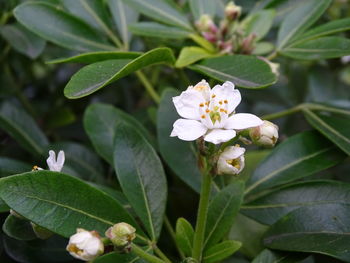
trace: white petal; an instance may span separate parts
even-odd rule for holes
[[[259,117],[258,117],[252,114],[246,113],[238,113],[240,114],[235,114],[228,118],[225,124],[224,128],[226,129],[230,129],[241,130],[258,126],[264,123],[263,122]]]
[[[234,146],[228,146],[230,147],[226,147],[224,151],[220,156],[221,159],[221,157],[227,160],[234,159],[236,159],[241,156],[245,153],[245,148]]]
[[[61,170],[63,166],[65,161],[65,156],[64,151],[60,150],[62,151],[59,151],[57,159],[57,165],[61,167]]]
[[[199,122],[194,120],[178,119],[173,125],[173,129],[171,135],[169,136],[173,137],[177,136],[179,138],[186,141],[190,141],[198,139],[200,137],[206,133],[207,129],[203,124]]]
[[[49,170],[51,170],[51,171],[55,169],[56,157],[56,155],[54,151],[52,150],[50,150],[49,153],[49,157],[47,159],[47,165],[49,166]]]
[[[198,83],[193,87],[194,86],[189,86],[187,90],[195,90],[200,92],[205,100],[208,101],[209,101],[210,97],[210,87],[206,80],[203,79],[203,80]]]
[[[239,104],[241,101],[241,96],[240,92],[236,89],[235,90],[234,85],[231,81],[227,81],[222,85],[217,85],[212,89],[211,94],[216,96],[216,101],[223,101],[227,100],[228,106],[227,104],[227,108],[228,114],[232,113]]]
[[[222,143],[228,141],[236,136],[236,132],[233,130],[216,129],[212,129],[204,138],[204,140],[212,143],[217,144]]]
[[[202,95],[202,93],[195,90],[189,90],[182,92],[180,96],[173,97],[173,102],[178,113],[181,117],[189,119],[200,120],[199,108],[201,103],[205,103],[205,99]]]
[[[238,174],[239,170],[235,167],[231,165],[230,165],[225,161],[227,160],[220,160],[219,158],[218,165],[218,174],[229,174],[227,175],[234,174]]]

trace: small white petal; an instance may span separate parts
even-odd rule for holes
[[[50,150],[49,153],[49,157],[47,159],[47,165],[49,166],[49,170],[51,170],[51,171],[55,169],[56,157],[56,155],[54,151],[52,150]]]
[[[204,140],[215,144],[223,143],[228,141],[236,136],[236,132],[233,130],[215,129],[214,129],[205,135]]]
[[[224,151],[220,156],[221,157],[228,160],[231,159],[236,159],[241,156],[245,153],[245,148],[234,146],[228,146],[230,147],[226,147]]]
[[[206,80],[203,79],[193,87],[194,86],[189,86],[187,90],[195,90],[201,93],[201,94],[205,100],[205,101],[209,101],[210,97],[210,87]]]
[[[202,95],[202,93],[195,90],[189,90],[182,92],[180,96],[173,97],[173,102],[178,113],[181,117],[189,119],[200,120],[199,108],[201,103],[205,103],[205,99]]]
[[[57,165],[61,167],[60,171],[61,170],[64,164],[65,160],[65,156],[64,151],[60,150],[62,151],[59,151],[57,159]]]
[[[199,122],[194,120],[178,119],[173,125],[173,129],[170,136],[173,137],[177,136],[179,138],[186,141],[190,141],[198,139],[200,137],[206,133],[207,129],[203,124]]]
[[[244,113],[238,113],[240,114],[235,114],[228,118],[225,124],[224,128],[226,129],[230,129],[241,130],[250,128],[258,126],[264,123],[263,122],[259,117],[258,117],[252,114]]]
[[[216,96],[216,101],[222,101],[227,100],[228,103],[227,108],[228,114],[232,113],[239,104],[241,101],[241,96],[240,92],[236,89],[235,90],[234,85],[231,81],[227,81],[222,85],[217,85],[212,89],[211,94]]]

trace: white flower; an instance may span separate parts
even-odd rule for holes
[[[49,151],[49,156],[47,160],[47,165],[49,166],[49,170],[51,171],[55,171],[59,172],[62,170],[65,160],[65,156],[64,151],[60,150],[57,157],[57,161],[56,159],[56,155],[54,151],[52,150]]]
[[[274,124],[271,122],[265,120],[262,125],[261,125],[257,127],[251,128],[249,134],[254,143],[260,146],[271,147],[273,147],[276,143],[278,139],[279,135],[278,134],[278,126]]]
[[[125,246],[131,243],[134,238],[135,240],[136,234],[135,236],[136,229],[130,225],[126,223],[122,222],[123,223],[118,223],[111,227],[106,231],[105,236],[109,238],[115,246]]]
[[[244,161],[245,161],[244,157],[245,149],[241,147],[237,146],[230,146],[225,148],[225,149],[221,154],[218,160],[217,166],[218,174],[232,174],[234,175],[240,173],[243,169],[245,164]]]
[[[86,261],[90,261],[96,258],[104,252],[104,247],[103,243],[98,235],[96,231],[89,231],[78,228],[76,234],[72,235],[69,240],[69,244],[67,245],[66,250],[74,257]]]
[[[236,136],[236,130],[243,130],[261,125],[263,121],[255,115],[246,113],[237,113],[233,112],[241,101],[241,96],[239,91],[234,88],[234,84],[228,81],[222,85],[216,85],[212,90],[206,81],[203,80],[194,86],[189,86],[187,90],[181,93],[181,95],[173,98],[173,102],[178,113],[183,119],[178,119],[173,125],[173,129],[170,137],[176,136],[182,140],[189,141],[195,140],[204,135],[204,140],[216,144],[228,141]]]

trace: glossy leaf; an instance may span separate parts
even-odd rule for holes
[[[215,245],[204,251],[203,256],[203,263],[212,263],[219,262],[224,259],[230,256],[238,250],[241,246],[241,242],[231,240],[227,240]]]
[[[33,166],[27,163],[17,160],[5,157],[0,157],[0,177],[7,176],[15,174],[27,172],[31,170]]]
[[[175,233],[176,237],[176,242],[179,247],[183,253],[187,256],[191,256],[192,254],[192,249],[194,234],[194,230],[192,226],[187,220],[183,218],[179,218],[176,223],[176,229]]]
[[[204,244],[205,248],[210,248],[223,238],[223,237],[230,229],[239,210],[242,201],[244,189],[244,185],[242,181],[237,181],[227,186],[214,196],[209,205],[207,219],[205,234],[205,239]]]
[[[87,133],[94,147],[98,154],[106,160],[109,164],[113,165],[113,145],[115,133],[116,133],[115,128],[118,122],[122,121],[134,126],[138,130],[145,136],[152,145],[154,145],[153,139],[150,138],[149,134],[145,128],[134,118],[130,115],[110,105],[100,103],[96,103],[88,106],[85,112],[83,120],[85,130]]]
[[[128,6],[129,5],[124,4],[122,0],[108,0],[108,5],[111,12],[113,16],[114,21],[117,26],[118,31],[124,44],[126,44],[127,47],[131,37],[128,27],[129,25],[137,22],[139,15],[136,11]]]
[[[215,15],[217,3],[214,2],[216,1],[210,0],[189,0],[190,7],[195,21],[199,20],[202,15],[209,15],[213,17]]]
[[[308,131],[293,136],[286,140],[275,148],[270,155],[265,158],[255,171],[253,175],[248,182],[247,185],[246,193],[255,193],[262,190],[286,183],[302,178],[328,168],[342,161],[345,157],[343,153],[333,146],[333,144],[326,140],[319,134],[313,131]]]
[[[178,10],[169,5],[164,1],[160,0],[146,0],[148,1],[140,0],[122,0],[127,4],[142,14],[160,22],[171,25],[191,30],[191,27],[186,16],[178,11]]]
[[[97,258],[92,262],[95,263],[136,263],[134,262],[138,263],[141,262],[137,260],[138,258],[138,256],[133,253],[122,254],[118,252],[113,252],[101,256]]]
[[[142,231],[131,217],[117,201],[104,193],[92,187],[80,180],[62,173],[47,171],[36,171],[8,177],[0,179],[0,197],[14,210],[29,220],[53,232],[63,236],[68,237],[75,233],[77,228],[83,228],[89,230],[95,230],[102,234],[111,226],[118,222],[126,222],[137,228],[137,232],[142,235]]]
[[[281,49],[291,42],[295,38],[302,33],[318,20],[320,16],[324,13],[332,1],[330,0],[307,0],[309,1],[304,1],[288,14],[283,21],[281,25],[278,33],[277,44],[277,48]]]
[[[344,31],[350,30],[350,18],[343,18],[345,19],[340,19],[328,22],[317,27],[311,29],[307,31],[303,34],[298,37],[292,44],[294,45],[298,43],[321,37],[337,33]]]
[[[21,25],[16,23],[17,24],[5,25],[0,28],[0,33],[3,38],[5,38],[12,47],[19,52],[33,59],[37,58],[41,54],[45,47],[45,41],[34,34]]]
[[[139,52],[129,52],[107,51],[100,51],[98,52],[92,52],[84,53],[70,57],[66,58],[61,58],[55,59],[47,62],[45,62],[49,64],[66,63],[93,63],[106,60],[115,59],[134,59],[143,54]]]
[[[347,222],[350,215],[350,204],[325,204],[322,205],[300,208],[290,213],[271,226],[264,236],[264,243],[268,248],[290,251],[308,252],[319,253],[331,256],[337,258],[346,262],[350,262],[350,253],[348,246],[350,239],[349,233],[350,229],[350,224]]]
[[[20,240],[32,240],[37,238],[35,234],[29,221],[22,219],[20,219],[10,214],[6,219],[2,227],[2,230],[10,237]]]
[[[252,262],[253,263],[296,263],[301,262],[307,257],[304,255],[299,255],[295,253],[291,253],[278,251],[273,251],[268,249],[264,249],[257,257],[256,256]]]
[[[302,182],[293,184],[277,190],[249,203],[242,206],[241,212],[259,222],[270,225],[273,224],[286,214],[301,207],[312,206],[322,204],[338,204],[336,203],[350,204],[350,184],[334,181],[311,181],[309,182]]]
[[[343,56],[350,54],[350,40],[342,37],[322,37],[324,38],[319,38],[300,43],[301,44],[292,45],[287,47],[280,52],[282,55],[296,59],[307,60],[317,60],[322,59],[335,58]]]
[[[118,122],[116,127],[114,141],[114,165],[117,176],[124,193],[133,208],[143,223],[152,240],[156,240],[159,236],[162,226],[166,203],[167,195],[167,186],[165,174],[160,160],[153,148],[135,127],[122,122]]]
[[[240,87],[247,88],[262,88],[271,85],[276,82],[276,76],[272,73],[269,65],[261,60],[253,56],[239,55],[227,55],[227,56],[205,59],[201,62],[197,64],[190,66],[191,69],[220,81],[231,81],[236,85]]]
[[[173,124],[179,117],[172,101],[172,97],[179,95],[179,92],[171,89],[168,89],[163,92],[157,115],[157,125],[158,143],[161,156],[179,178],[196,191],[199,193],[201,181],[201,174],[198,168],[195,164],[197,163],[194,147],[190,142],[186,142],[170,136],[170,134],[173,128]],[[173,150],[176,149],[176,152]]]
[[[129,27],[130,31],[136,35],[138,35],[148,37],[164,38],[169,39],[184,39],[188,37],[189,37],[190,32],[186,30],[177,27],[169,26],[154,22],[138,22],[140,23],[131,24]]]
[[[272,10],[261,10],[248,16],[242,21],[241,25],[244,29],[247,35],[251,34],[255,34],[256,37],[255,40],[259,40],[263,38],[269,31],[273,23],[273,22],[275,15],[275,11],[271,9]]]
[[[338,115],[329,116],[316,113],[307,109],[306,108],[303,112],[308,122],[316,129],[320,132],[326,137],[333,142],[341,149],[350,156],[350,120],[349,116],[344,116]]]
[[[91,94],[113,82],[138,70],[151,65],[162,63],[173,64],[174,62],[174,58],[172,52],[169,48],[157,48],[146,53],[133,60],[131,59],[118,59],[106,60],[101,62],[97,62],[84,67],[74,74],[64,89],[65,96],[71,99],[80,98]]]
[[[273,51],[274,49],[274,45],[272,43],[268,42],[258,42],[255,46],[254,51],[253,49],[253,54],[256,55],[264,55],[269,53]]]
[[[40,2],[26,2],[16,7],[14,11],[14,15],[19,22],[31,31],[45,39],[63,47],[80,51],[117,50],[114,47],[104,42],[98,34],[86,24],[79,19],[64,12],[48,4]]]
[[[48,143],[48,140],[45,135],[40,129],[31,116],[27,114],[24,110],[17,106],[8,102],[3,102],[0,106],[0,128],[6,131],[10,135],[24,148],[29,152],[36,154],[41,154]]]
[[[181,49],[179,56],[175,64],[176,67],[184,67],[194,63],[202,59],[214,56],[213,54],[204,49],[203,48],[194,46],[195,47],[185,47]]]

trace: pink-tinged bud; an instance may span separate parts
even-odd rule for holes
[[[238,19],[238,18],[241,14],[242,8],[239,6],[235,5],[233,1],[232,1],[228,3],[225,8],[225,16],[228,20],[232,21]]]
[[[195,24],[197,28],[200,32],[210,32],[214,34],[215,34],[218,32],[218,28],[217,27],[210,16],[208,15],[202,15],[198,21]]]
[[[245,149],[236,145],[237,146],[232,146],[226,147],[219,157],[217,165],[217,168],[218,174],[225,174],[234,175],[238,174],[243,170],[245,163],[244,155],[245,151]]]
[[[250,129],[250,130],[249,134],[253,142],[257,145],[271,148],[275,145],[277,141],[279,136],[278,133],[278,126],[274,124],[271,122],[265,120],[263,124],[259,126]]]
[[[232,41],[227,41],[225,42],[220,42],[219,45],[218,44],[221,53],[226,54],[232,53],[233,47]]]
[[[126,223],[122,222],[123,223],[118,223],[108,229],[105,234],[107,238],[109,238],[114,245],[118,247],[121,247],[129,245],[135,238],[136,236],[135,231],[136,233],[136,229],[130,225]]]
[[[216,34],[210,33],[212,32],[202,32],[203,37],[207,40],[212,43],[216,43],[217,42],[217,38]]]
[[[81,260],[87,261],[91,261],[95,259],[99,256],[104,253],[104,245],[100,237],[96,231],[89,231],[82,229],[77,229],[77,233],[71,236],[69,240],[69,244],[67,245],[66,250],[74,257]]]

